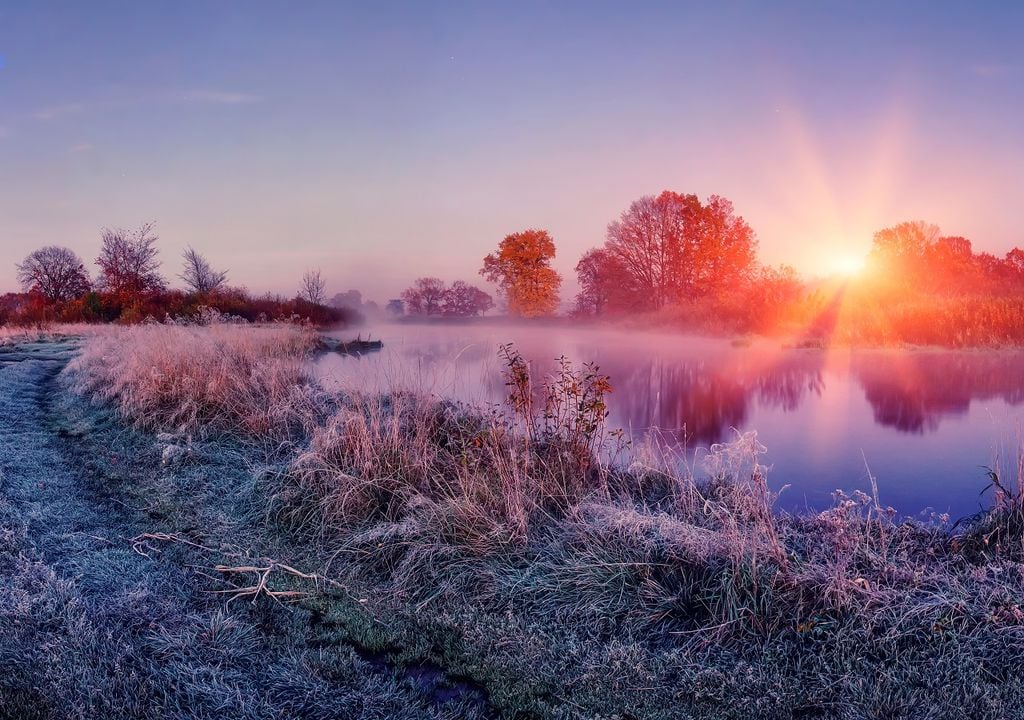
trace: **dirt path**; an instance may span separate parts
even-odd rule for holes
[[[143,534],[166,533],[221,550],[248,537],[252,524],[243,511],[252,480],[239,460],[197,445],[180,454],[168,453],[152,437],[126,429],[107,411],[90,406],[64,389],[60,373],[75,351],[74,345],[49,343],[0,349],[0,669],[0,718],[286,718],[459,718],[485,715],[478,697],[425,690],[421,680],[341,643],[324,641],[309,610],[268,600],[226,602],[225,580],[214,571],[212,553],[183,543],[136,538]],[[184,465],[173,469],[165,460],[185,456]]]

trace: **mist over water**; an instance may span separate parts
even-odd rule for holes
[[[371,328],[369,334],[384,341],[384,350],[363,356],[324,355],[316,361],[318,373],[327,386],[352,384],[376,389],[411,388],[471,403],[500,403],[506,394],[497,353],[500,344],[513,342],[538,373],[553,372],[560,354],[577,363],[593,360],[612,380],[609,426],[623,429],[638,442],[653,433],[693,462],[712,444],[733,439],[738,431],[757,430],[771,468],[769,483],[776,489],[788,485],[778,504],[792,511],[827,508],[834,489],[870,491],[869,470],[877,478],[881,502],[908,516],[930,509],[957,517],[975,512],[990,499],[980,494],[986,484],[983,467],[999,462],[1007,473],[1014,471],[1018,432],[1024,415],[1024,351],[857,350],[786,349],[771,340],[738,347],[727,341],[648,332],[579,328],[566,325],[388,324]],[[353,332],[338,333],[339,338],[352,340]]]

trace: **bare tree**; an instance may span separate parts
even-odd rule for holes
[[[485,314],[495,306],[492,297],[484,291],[463,281],[459,280],[454,282],[446,292],[442,300],[442,310],[445,315],[457,317],[471,317]]]
[[[215,271],[207,260],[193,248],[189,247],[183,254],[184,268],[183,273],[179,276],[194,293],[201,294],[207,294],[212,293],[223,287],[227,279],[227,271]]]
[[[164,289],[165,283],[159,272],[160,262],[157,258],[159,250],[155,247],[158,237],[153,232],[153,225],[148,222],[135,231],[104,229],[102,233],[102,246],[100,255],[96,261],[101,270],[100,283],[103,289],[127,300],[134,300],[144,295]]]
[[[313,304],[320,305],[324,304],[326,297],[326,283],[322,278],[320,269],[308,271],[304,274],[299,294],[300,298],[304,299]]]
[[[72,300],[88,292],[90,288],[90,279],[82,261],[71,249],[55,246],[48,246],[32,252],[23,262],[17,265],[17,278],[25,292],[36,292],[51,304]]]

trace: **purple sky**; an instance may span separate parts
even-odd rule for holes
[[[293,293],[304,269],[320,266],[332,293],[354,287],[383,302],[421,274],[476,281],[481,259],[508,233],[533,226],[549,229],[558,244],[557,267],[568,279],[581,252],[603,241],[605,228],[634,198],[665,189],[727,196],[758,233],[765,262],[788,262],[807,275],[828,273],[846,258],[863,254],[875,229],[906,219],[926,219],[999,255],[1024,240],[1024,48],[1024,5],[915,3],[714,3],[198,2],[3,3],[0,13],[0,289],[15,289],[14,264],[39,245],[66,244],[91,262],[97,254],[100,228],[156,221],[167,275],[177,275],[181,248],[191,243],[250,290]]]

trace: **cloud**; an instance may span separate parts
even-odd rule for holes
[[[179,92],[174,92],[130,98],[112,99],[90,103],[74,102],[43,108],[31,114],[36,120],[47,122],[91,112],[138,105],[156,101],[175,103],[221,105],[241,105],[257,103],[264,99],[260,96],[244,92],[201,89],[193,89]]]
[[[256,95],[241,92],[210,90],[189,90],[178,96],[187,103],[231,105],[251,104],[261,102],[263,98]]]
[[[988,78],[995,77],[1002,77],[1008,75],[1015,74],[1020,70],[1019,66],[1009,64],[997,63],[976,63],[971,66],[971,72],[980,77],[984,77]]]
[[[79,143],[71,147],[70,147],[68,152],[74,154],[87,152],[91,151],[95,147],[90,143]]]
[[[4,126],[0,125],[0,139],[8,137],[11,133],[10,129]]]
[[[86,106],[82,103],[75,102],[43,109],[32,114],[34,118],[44,121],[50,121],[72,115],[76,115],[86,111]]]

